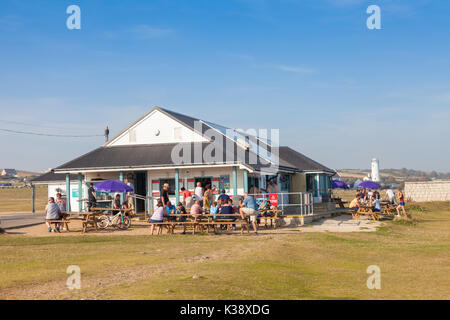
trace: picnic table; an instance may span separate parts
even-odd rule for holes
[[[82,224],[82,232],[84,233],[86,232],[88,227],[92,227],[95,228],[96,231],[98,231],[98,227],[97,222],[98,224],[98,218],[101,214],[100,212],[92,211],[90,212],[88,212],[82,213],[83,217]],[[96,208],[91,208],[94,209]]]
[[[349,203],[346,201],[341,201],[343,200],[339,197],[338,197],[331,198],[332,201],[338,204],[340,208],[345,208],[344,204]]]
[[[357,211],[353,213],[352,214],[353,219],[358,219],[361,215],[365,215],[366,214],[372,219],[375,221],[375,220],[379,220],[381,213],[379,212],[373,211],[374,207],[374,206],[362,204],[362,205],[359,206]]]
[[[393,215],[395,214],[396,206],[387,201],[381,201],[380,204],[382,209],[385,214],[389,215]]]

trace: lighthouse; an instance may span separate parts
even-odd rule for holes
[[[380,182],[379,165],[379,160],[375,158],[373,158],[371,164],[371,177],[372,181],[376,182]]]

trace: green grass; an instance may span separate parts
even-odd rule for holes
[[[32,192],[31,188],[21,188],[19,189],[0,189],[0,213],[7,212],[32,212]],[[43,212],[48,200],[48,191],[47,186],[36,186],[35,190],[36,192],[36,197],[35,201],[36,211]]]
[[[46,237],[36,238],[13,235],[0,235],[0,299],[24,298],[29,299],[78,299],[82,298],[119,299],[450,299],[450,283],[448,275],[450,271],[450,203],[430,203],[421,205],[425,210],[413,213],[415,225],[388,221],[375,232],[347,233],[281,233],[256,236],[225,235],[121,236],[97,236],[91,235],[64,237]],[[82,273],[82,290],[70,291],[65,288],[66,268],[70,265],[79,265]],[[374,264],[381,268],[381,290],[370,290],[366,287],[367,267]],[[193,279],[193,275],[199,275],[199,279]]]

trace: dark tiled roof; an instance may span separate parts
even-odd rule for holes
[[[172,160],[172,151],[177,144],[171,144],[137,145],[132,145],[109,147],[101,147],[54,169],[56,172],[61,171],[71,170],[75,171],[79,169],[121,168],[121,169],[145,167],[154,167],[175,166]],[[250,151],[244,151],[244,159],[241,152],[237,152],[237,148],[234,148],[233,158],[235,161],[230,163],[237,163],[246,164],[256,170],[260,170],[266,164],[263,160],[257,157],[257,164],[249,164]],[[214,164],[214,162],[203,161],[199,163],[194,157],[195,146],[192,142],[187,144],[191,149],[190,161],[185,165],[195,165]],[[220,164],[226,163],[227,157],[224,147],[215,151],[222,153],[223,162],[215,163]],[[205,149],[210,143],[205,142],[200,144],[203,154]]]
[[[45,182],[54,182],[65,181],[66,179],[66,174],[60,174],[50,171],[33,179],[32,182],[42,183]],[[70,180],[76,180],[78,179],[78,175],[76,174],[70,174]]]
[[[331,173],[335,171],[321,164],[298,152],[286,146],[279,147],[279,151],[280,163],[283,159],[283,161],[291,166],[296,168],[301,171],[326,171]]]

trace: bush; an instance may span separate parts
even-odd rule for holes
[[[2,228],[0,228],[0,234],[4,234],[5,232],[6,231]]]

